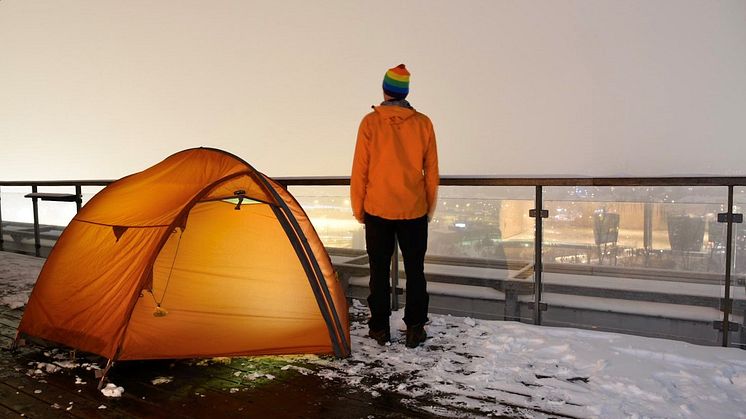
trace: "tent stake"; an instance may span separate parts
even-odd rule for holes
[[[110,369],[113,365],[113,363],[112,359],[108,359],[105,367],[103,371],[97,371],[97,376],[99,372],[101,375],[99,383],[97,389],[100,390],[102,389],[104,380],[105,380]]]
[[[13,353],[16,352],[19,346],[24,345],[23,339],[20,338],[20,333],[21,332],[17,331],[14,339],[10,346],[9,350]]]

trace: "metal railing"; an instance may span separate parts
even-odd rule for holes
[[[746,177],[657,177],[635,178],[553,177],[506,177],[442,176],[440,186],[475,187],[479,186],[502,187],[534,187],[534,205],[529,211],[529,216],[534,219],[533,283],[534,299],[532,306],[534,324],[542,324],[542,311],[547,309],[542,297],[544,267],[543,258],[545,247],[543,235],[544,231],[544,219],[550,215],[548,210],[543,207],[545,188],[554,187],[720,187],[727,196],[725,210],[717,214],[717,221],[726,225],[724,243],[725,267],[722,273],[724,294],[719,308],[722,313],[722,320],[713,325],[722,332],[722,346],[728,346],[730,334],[739,328],[739,324],[730,321],[733,308],[732,288],[734,247],[733,224],[742,222],[742,215],[734,212],[734,187],[746,185]],[[37,193],[38,187],[74,187],[76,192],[66,199],[80,204],[82,187],[91,186],[107,186],[112,180],[71,180],[69,181],[0,181],[0,187],[31,187],[31,192],[27,197],[33,200],[35,255],[40,255],[40,236],[37,200],[65,200],[51,198],[51,194]],[[311,186],[316,187],[349,185],[349,177],[284,177],[275,179],[286,187]],[[0,199],[0,250],[3,250],[2,211],[2,202]],[[398,305],[396,287],[392,287],[392,305]],[[398,283],[398,269],[392,269],[392,283]],[[394,266],[398,266],[398,262],[394,261]]]

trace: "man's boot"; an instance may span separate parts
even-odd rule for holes
[[[377,330],[369,329],[368,336],[375,340],[378,344],[382,346],[386,344],[386,343],[390,341],[390,333],[389,329],[383,329]]]
[[[425,341],[427,337],[427,335],[424,329],[424,324],[419,324],[421,325],[408,326],[406,336],[406,347],[411,348],[416,348],[421,343]]]

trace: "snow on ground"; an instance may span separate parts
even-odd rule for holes
[[[500,403],[541,411],[579,417],[615,418],[620,417],[669,417],[746,418],[746,351],[740,349],[701,346],[675,341],[585,330],[530,325],[514,322],[491,321],[430,314],[431,322],[426,328],[430,338],[420,348],[410,349],[404,346],[402,310],[392,314],[392,343],[382,347],[366,336],[367,328],[363,321],[351,324],[353,355],[347,360],[330,362],[319,374],[330,379],[340,379],[371,392],[392,391],[413,398],[431,398],[442,404],[478,409],[487,414],[513,414],[521,412],[500,407]],[[356,301],[351,310],[353,318],[364,316],[368,309]]]
[[[431,322],[426,328],[430,337],[420,348],[410,349],[404,346],[402,310],[392,315],[392,343],[382,347],[366,336],[365,317],[368,309],[356,301],[351,310],[352,357],[342,360],[304,356],[302,365],[315,364],[313,369],[295,365],[291,358],[282,370],[290,369],[332,380],[341,380],[376,397],[384,392],[398,393],[421,408],[437,403],[446,409],[429,408],[436,414],[453,413],[448,407],[466,408],[483,412],[485,416],[499,414],[541,416],[563,415],[572,417],[623,418],[632,417],[701,418],[746,418],[746,351],[734,348],[699,346],[677,341],[567,328],[560,328],[438,315],[431,315]],[[31,285],[37,276],[42,260],[0,252],[0,290],[5,306],[26,300]],[[30,374],[46,372],[49,368],[45,363],[31,366]],[[110,391],[113,396],[120,392],[115,385]],[[256,377],[275,378],[259,372]]]

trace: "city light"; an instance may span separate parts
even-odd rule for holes
[[[724,263],[721,248],[717,241],[716,215],[725,211],[723,191],[705,187],[648,188],[615,187],[612,193],[611,188],[561,188],[548,188],[543,205],[551,216],[545,220],[543,258],[548,262],[575,264],[610,264],[621,267],[680,269],[703,272],[720,272]],[[535,221],[528,213],[534,204],[532,197],[524,191],[511,192],[504,189],[471,189],[463,196],[463,189],[455,196],[442,197],[429,230],[428,255],[519,261],[533,261],[533,241]],[[308,188],[296,196],[310,217],[323,243],[330,248],[365,249],[365,229],[352,216],[349,198],[342,191]],[[616,248],[614,256],[604,251],[602,259],[597,246],[598,214],[618,214],[617,240],[611,244]],[[672,238],[680,234],[681,224],[675,221],[683,215],[697,228],[684,234],[684,240],[693,240],[694,249],[686,257],[672,248]],[[738,249],[736,264],[742,267],[740,253]]]

